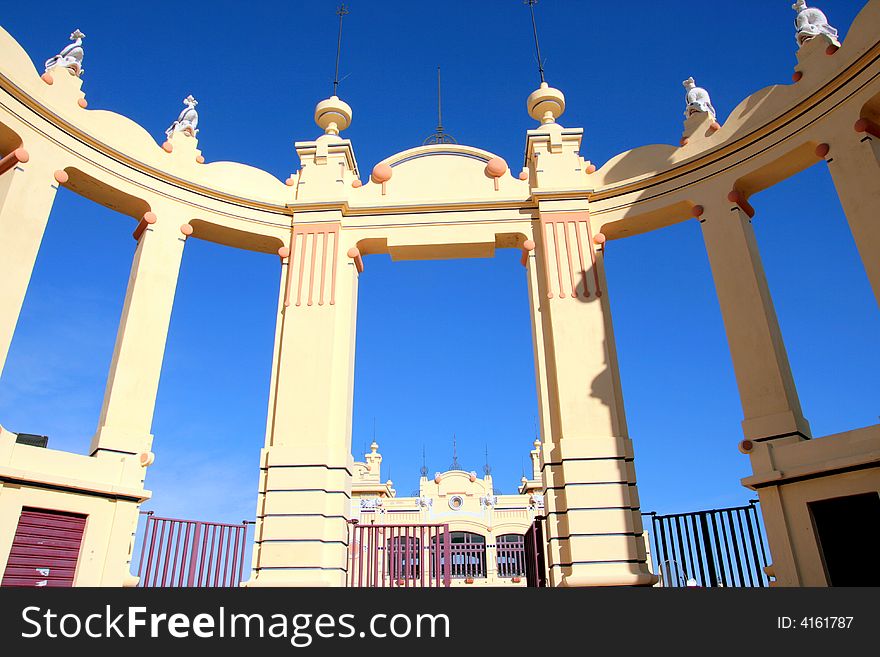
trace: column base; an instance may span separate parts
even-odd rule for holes
[[[563,575],[559,587],[575,587],[654,586],[660,579],[652,573],[637,570],[639,564],[581,564],[571,568],[573,572]]]
[[[321,588],[334,587],[344,587],[347,583],[347,574],[343,571],[339,571],[315,569],[298,569],[293,570],[263,571],[241,584],[242,587],[251,588],[290,587],[317,587]]]

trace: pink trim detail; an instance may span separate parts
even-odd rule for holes
[[[735,189],[729,193],[728,198],[729,202],[733,203],[739,206],[742,211],[745,212],[750,219],[755,216],[755,210],[748,202],[745,196]]]
[[[78,106],[84,109],[88,108],[88,103],[85,98],[81,98],[77,100],[77,102]]]
[[[169,141],[165,141],[162,145],[162,149],[166,151],[167,153],[171,153],[173,150],[173,146],[171,142]]]
[[[535,242],[532,240],[525,240],[522,247],[522,254],[521,263],[523,266],[527,266],[528,259],[529,253],[535,249]]]
[[[391,179],[393,174],[392,168],[387,163],[379,163],[372,169],[371,178],[374,183],[385,183]]]
[[[524,181],[528,179],[528,173],[524,171],[520,173],[518,177],[519,179],[520,180]]]
[[[594,284],[593,288],[597,297],[601,296],[600,281],[594,247],[586,248],[591,243],[599,245],[604,244],[605,236],[597,232],[594,238],[590,224],[589,211],[583,212],[566,212],[541,215],[542,234],[544,235],[543,258],[544,273],[548,299],[558,298],[563,299],[569,296],[569,291],[564,283],[563,266],[568,268],[571,298],[590,298],[592,291],[588,282],[588,271],[592,267]],[[556,276],[552,277],[547,255],[551,252],[550,240],[552,235],[553,242],[552,250],[556,258]],[[589,267],[585,259],[585,251],[589,251],[590,256]],[[582,296],[578,290],[578,284],[583,284]],[[570,230],[574,230],[575,240],[571,239]],[[587,244],[584,243],[583,235],[587,236]],[[563,230],[563,237],[559,234],[558,230]],[[523,263],[527,258],[525,249]]]
[[[695,205],[692,209],[692,213],[694,217],[698,218],[702,216],[703,215],[705,211],[704,206],[700,205]]]
[[[41,76],[41,79],[48,85],[52,85],[54,82],[53,76],[48,72],[44,72]]]
[[[489,176],[497,179],[498,178],[506,173],[508,169],[508,165],[504,159],[499,157],[495,157],[490,159],[487,163],[485,170]]]
[[[597,171],[597,167],[593,164],[589,164],[587,167],[586,172],[589,176]]]
[[[152,212],[147,211],[139,222],[134,232],[132,233],[132,237],[137,241],[139,241],[141,237],[148,227],[156,223],[157,219],[156,215]]]
[[[826,143],[822,143],[815,148],[815,153],[818,158],[823,159],[827,156],[830,151],[830,146]]]
[[[799,71],[797,71],[793,74],[792,79],[794,83],[796,83],[800,81],[803,77],[803,72]]]
[[[600,246],[606,243],[607,239],[603,233],[599,232],[593,236],[593,243]]]
[[[200,155],[196,157],[196,162],[200,164],[204,164],[205,162],[205,158],[201,155]]]
[[[24,148],[20,146],[8,154],[0,160],[0,175],[13,168],[20,163],[25,163],[29,161],[29,153]]]
[[[293,275],[293,262],[297,241],[300,240],[302,245],[298,254],[299,263],[295,306],[303,306],[304,285],[308,285],[306,306],[314,306],[314,291],[318,290],[318,306],[324,305],[325,300],[328,264],[331,269],[330,278],[330,305],[335,305],[336,274],[338,242],[340,224],[295,224],[291,241],[291,247],[281,247],[278,254],[283,258],[288,256],[288,270],[284,302],[285,307],[290,306],[294,286]],[[312,242],[308,269],[306,267],[306,257],[307,243],[310,237]],[[316,266],[320,257],[320,267]]]
[[[597,298],[602,296],[602,292],[600,288],[600,284],[596,253],[596,249],[590,248],[590,253],[595,285],[596,293]],[[589,212],[587,212],[586,222],[588,237],[592,234],[589,216]],[[593,237],[590,237],[591,241],[595,241]]]
[[[186,223],[180,226],[180,231],[183,235],[188,237],[189,236],[193,234],[193,228],[190,224]]]
[[[352,187],[355,188],[360,188],[363,184],[361,180],[359,179],[355,179],[352,183]]]
[[[66,171],[62,170],[56,170],[53,175],[55,180],[60,184],[66,184],[69,180],[69,175]]]
[[[353,260],[358,273],[363,273],[364,267],[362,256],[358,248],[356,247],[351,247],[347,252],[347,256]]]
[[[721,125],[716,121],[712,121],[714,122],[710,125],[710,129],[713,131],[717,131],[721,129]]]
[[[293,186],[295,185],[295,181],[292,175],[285,180],[285,185],[288,186]]]
[[[880,125],[867,118],[861,118],[855,123],[854,128],[857,133],[866,133],[878,138],[880,138]]]

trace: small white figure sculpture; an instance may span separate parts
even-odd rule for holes
[[[419,497],[418,500],[419,506],[423,508],[432,508],[433,504],[433,498],[425,497]]]
[[[383,504],[381,498],[363,498],[360,502],[362,509],[371,509],[375,510],[377,509],[381,510]]]
[[[791,7],[798,12],[795,20],[795,24],[797,29],[796,38],[800,47],[807,41],[822,34],[826,35],[836,42],[838,35],[838,30],[830,25],[826,16],[822,11],[816,8],[809,8],[804,0],[797,0],[796,4]]]
[[[696,113],[709,113],[713,120],[716,116],[716,112],[713,106],[708,92],[703,88],[697,86],[693,77],[690,77],[682,83],[686,90],[686,100],[687,106],[685,112],[686,119]]]
[[[481,506],[485,507],[496,506],[497,504],[497,496],[493,495],[489,496],[484,496],[480,498]]]
[[[80,77],[84,72],[82,66],[82,62],[84,55],[84,51],[82,47],[82,40],[86,36],[77,28],[70,36],[70,40],[74,42],[67,46],[58,54],[45,61],[45,69],[47,73],[51,68],[60,67],[67,68],[71,74]]]
[[[530,506],[537,509],[544,509],[544,498],[542,494],[533,493],[530,497]]]
[[[197,126],[198,124],[198,114],[195,107],[198,103],[191,94],[183,100],[185,107],[181,112],[177,118],[166,131],[166,135],[169,140],[175,132],[182,132],[191,137],[195,137],[198,132]]]

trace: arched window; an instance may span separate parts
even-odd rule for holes
[[[525,576],[526,572],[525,565],[525,553],[524,536],[517,534],[506,534],[498,537],[496,543],[498,577],[520,577]]]
[[[485,578],[487,570],[486,565],[486,540],[484,536],[469,532],[450,532],[450,564],[449,571],[452,578],[460,579],[469,578]],[[445,557],[441,553],[439,561],[445,571]]]

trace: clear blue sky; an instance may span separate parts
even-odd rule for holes
[[[39,64],[59,50],[75,27],[86,33],[84,87],[90,107],[114,110],[135,119],[160,141],[190,92],[200,101],[200,147],[208,160],[238,160],[267,170],[282,179],[299,167],[292,142],[317,137],[313,106],[331,92],[336,35],[335,2],[193,2],[181,3],[85,2],[52,7],[18,2],[5,7],[0,22]],[[514,252],[501,251],[492,260],[404,263],[369,256],[360,284],[353,450],[357,459],[372,438],[374,417],[386,465],[401,495],[416,489],[424,444],[430,473],[449,467],[453,432],[458,436],[460,462],[480,472],[486,445],[499,489],[514,491],[534,435],[536,400],[525,274]],[[739,454],[741,410],[724,332],[698,224],[694,221],[608,245],[607,266],[624,393],[644,510],[673,512],[743,503],[751,494],[738,483],[748,472],[747,458]],[[770,84],[788,84],[796,61],[791,0],[748,0],[720,6],[681,1],[620,3],[541,0],[537,12],[548,81],[565,92],[569,109],[559,122],[585,128],[584,155],[599,165],[628,148],[654,143],[677,143],[682,132],[683,80],[692,75],[709,90],[722,121],[744,97]],[[279,270],[277,258],[190,240],[185,251],[154,421],[156,462],[146,480],[155,497],[148,505],[163,515],[231,521],[254,517],[258,453],[263,441]],[[537,83],[528,11],[519,0],[420,2],[352,0],[346,21],[340,94],[355,110],[350,137],[362,171],[398,151],[420,144],[436,125],[435,68],[444,67],[444,125],[459,141],[497,153],[513,164],[521,161],[529,120],[524,101]],[[96,426],[132,256],[131,221],[62,190],[53,211],[0,389],[0,422],[13,431],[48,434],[53,448],[85,452]],[[824,163],[752,199],[758,213],[754,224],[803,405],[816,436],[877,423],[880,317]],[[844,36],[862,1],[827,0],[821,5]]]

